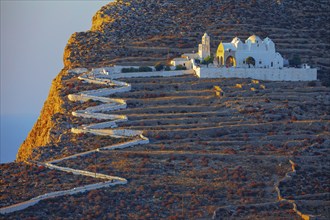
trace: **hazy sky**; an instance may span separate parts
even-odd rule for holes
[[[91,20],[96,11],[109,2],[99,0],[87,1],[6,1],[1,0],[1,114],[34,114],[39,113],[48,94],[52,79],[56,76],[63,66],[62,59],[64,48],[71,34],[77,31],[84,31],[90,29],[91,25]]]
[[[1,91],[0,122],[1,126],[0,133],[0,163],[13,161],[20,145],[27,136],[38,116],[49,91],[52,80],[59,72],[63,67],[62,59],[64,48],[71,34],[75,32],[90,30],[92,17],[99,8],[111,1],[96,0],[90,1],[51,1],[47,0],[43,1],[39,0],[31,1],[0,0],[1,6],[1,47],[1,58],[0,69],[1,77]]]

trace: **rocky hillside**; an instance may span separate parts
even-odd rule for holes
[[[304,214],[316,216],[320,219],[329,219],[329,175],[326,168],[329,163],[329,129],[330,89],[322,86],[317,82],[258,82],[247,79],[200,79],[192,75],[173,77],[125,78],[120,80],[130,83],[132,87],[131,91],[104,96],[126,100],[127,109],[102,112],[108,114],[125,114],[129,120],[118,123],[119,128],[142,130],[151,143],[112,151],[100,151],[85,155],[78,155],[56,163],[57,166],[128,178],[128,184],[45,200],[30,208],[2,216],[6,219],[25,219],[30,217],[54,219],[58,218],[109,219],[212,219],[266,219],[300,219],[294,208],[292,201],[298,204],[298,210]],[[0,169],[4,175],[13,175],[11,183],[5,182],[1,201],[5,205],[12,204],[45,192],[79,186],[86,183],[69,175],[57,175],[46,169],[34,167],[20,168],[23,177],[4,166]],[[72,134],[58,127],[51,130],[64,132],[58,143],[34,150],[33,158],[39,161],[48,161],[114,144],[126,140],[90,134]],[[65,121],[75,127],[84,124],[94,123],[93,119],[73,118],[69,112],[98,104],[93,101],[83,103],[66,101],[63,107],[65,113],[56,115],[59,121]],[[77,75],[68,73],[62,80],[64,93],[74,93],[97,88],[90,84],[78,82]],[[19,186],[23,193],[9,193],[15,180],[23,181]],[[216,84],[226,92],[222,98],[215,96],[213,88]],[[31,184],[39,185],[37,192],[31,190]],[[10,168],[17,169],[13,164]]]
[[[126,219],[162,219],[211,218],[220,219],[228,217],[254,219],[299,218],[293,211],[291,200],[296,200],[301,212],[328,218],[329,177],[323,164],[329,164],[329,88],[322,86],[320,82],[265,82],[255,83],[248,79],[199,79],[193,76],[167,78],[157,77],[149,78],[123,79],[132,85],[132,92],[109,96],[126,99],[128,108],[114,113],[127,115],[130,121],[119,123],[122,128],[143,130],[150,139],[150,144],[114,152],[101,152],[64,161],[59,165],[73,168],[128,178],[128,185],[99,190],[42,201],[37,205],[24,211],[7,215],[6,219],[28,218],[32,217],[69,218],[76,217],[90,219],[104,217]],[[72,117],[72,111],[98,105],[99,101],[70,102],[67,95],[83,91],[103,88],[108,86],[84,83],[69,69],[79,67],[94,68],[114,64],[153,64],[158,61],[165,61],[184,52],[195,51],[203,33],[208,31],[212,40],[212,47],[214,51],[220,41],[230,41],[234,35],[244,39],[254,33],[263,38],[269,36],[276,44],[279,51],[288,59],[297,54],[306,62],[318,68],[323,85],[329,83],[330,67],[330,27],[329,0],[308,1],[270,0],[118,0],[101,8],[94,16],[91,30],[73,34],[66,45],[63,58],[64,68],[54,80],[47,99],[36,123],[19,150],[16,161],[48,161],[118,143],[126,140],[88,134],[72,134],[69,129],[103,120]],[[2,166],[0,174],[13,176],[0,187],[2,206],[10,205],[50,191],[66,189],[94,182],[89,179],[84,180],[50,171],[40,166],[13,163]],[[291,180],[281,179],[292,172],[289,160],[297,162],[297,171]],[[225,98],[214,97],[213,88],[216,84],[225,90]],[[21,193],[11,192],[15,184],[20,184]],[[275,192],[275,182],[280,192]],[[33,187],[39,189],[32,192]]]
[[[196,50],[203,33],[207,32],[211,35],[212,47],[214,51],[221,40],[229,41],[235,36],[245,39],[253,33],[263,38],[269,36],[276,44],[278,49],[286,59],[290,59],[297,53],[303,61],[319,68],[320,77],[329,84],[330,66],[330,16],[329,11],[330,3],[326,0],[318,0],[314,1],[304,0],[299,1],[291,0],[255,0],[251,1],[241,0],[211,0],[207,1],[201,0],[118,0],[114,3],[110,3],[100,9],[93,18],[91,31],[73,34],[65,50],[64,59],[65,66],[70,67],[83,66],[87,67],[107,65],[114,63],[148,62],[153,62],[159,60],[165,60],[170,56],[178,55],[180,52]]]
[[[262,0],[246,1],[216,0],[118,0],[101,8],[94,16],[91,30],[86,32],[78,32],[73,34],[66,45],[63,59],[65,67],[54,80],[48,97],[37,122],[18,152],[17,160],[22,161],[30,157],[32,148],[57,143],[60,134],[51,134],[55,127],[66,128],[66,121],[62,121],[62,106],[65,101],[65,90],[62,78],[70,67],[86,67],[93,68],[118,63],[130,64],[143,63],[153,64],[157,61],[164,61],[183,52],[195,51],[203,33],[208,32],[211,36],[212,49],[215,50],[220,40],[229,41],[234,36],[238,36],[243,39],[254,33],[264,37],[269,36],[276,44],[278,49],[286,58],[290,58],[295,54],[299,54],[304,62],[307,62],[320,69],[319,74],[320,79],[327,85],[330,81],[330,15],[328,11],[330,5],[327,0],[308,1],[278,0],[274,1]]]

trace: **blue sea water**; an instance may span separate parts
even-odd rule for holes
[[[14,161],[18,150],[23,141],[25,140],[29,132],[32,128],[38,117],[38,115],[1,115],[0,118],[1,127],[0,134],[1,132],[0,138],[1,142],[0,149],[0,163],[5,163]]]

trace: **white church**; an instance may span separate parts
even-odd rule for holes
[[[281,55],[275,49],[275,45],[273,41],[268,37],[262,40],[256,35],[252,35],[243,43],[237,36],[229,43],[225,43],[221,42],[218,47],[216,54],[216,61],[219,67],[221,66],[232,67],[230,66],[247,68],[251,67],[260,68],[283,68],[283,59]]]
[[[198,53],[187,53],[182,55],[181,58],[176,58],[171,61],[171,64],[175,66],[180,65],[184,66],[188,69],[194,69],[196,75],[202,78],[230,78],[234,77],[241,78],[251,78],[263,80],[284,81],[306,81],[317,80],[317,70],[309,68],[287,68],[283,66],[283,58],[280,53],[276,52],[274,42],[268,37],[262,40],[259,36],[253,35],[243,42],[237,37],[236,37],[229,43],[220,42],[215,55],[213,65],[205,67],[198,64],[197,60],[202,61],[210,55],[211,57],[210,38],[206,32],[202,37],[202,41],[198,48]]]

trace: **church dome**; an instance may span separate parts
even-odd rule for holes
[[[256,43],[260,43],[263,41],[260,39],[261,38],[255,35],[251,35],[246,41],[247,42]]]

